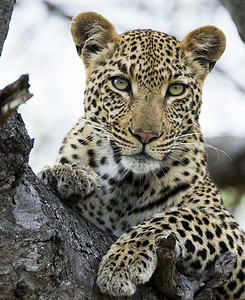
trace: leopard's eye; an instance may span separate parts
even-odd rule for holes
[[[130,88],[130,84],[128,80],[122,77],[116,77],[112,78],[112,85],[117,89],[121,91],[126,91]]]
[[[168,89],[168,93],[173,96],[178,96],[184,93],[185,89],[185,86],[183,84],[179,83],[173,83],[175,84],[171,84]]]

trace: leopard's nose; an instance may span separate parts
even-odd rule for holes
[[[157,138],[159,138],[160,135],[156,132],[144,132],[143,130],[139,129],[131,133],[143,144],[147,144],[151,142]]]

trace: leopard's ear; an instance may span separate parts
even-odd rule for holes
[[[221,30],[214,26],[205,26],[196,29],[187,34],[183,40],[180,44],[180,47],[189,52],[193,60],[198,62],[201,65],[200,76],[205,78],[206,75],[211,71],[215,64],[218,59],[220,58],[224,51],[226,46],[226,39],[224,34]]]
[[[104,49],[108,47],[108,44],[113,42],[117,40],[118,35],[114,27],[110,22],[100,15],[94,12],[83,12],[74,17],[71,23],[71,31],[72,37],[77,49],[78,54],[83,60],[87,67],[90,63],[91,59],[93,55],[104,50]]]

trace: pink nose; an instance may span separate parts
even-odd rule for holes
[[[145,132],[143,131],[139,129],[140,130],[136,130],[132,133],[142,142],[140,143],[147,144],[154,139],[159,138],[159,134],[158,134],[155,132],[149,132],[151,133]]]

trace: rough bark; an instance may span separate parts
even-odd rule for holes
[[[20,299],[27,300],[46,299],[83,300],[111,300],[116,298],[100,294],[95,284],[98,265],[103,255],[116,238],[96,227],[60,201],[47,186],[40,181],[28,166],[28,159],[33,143],[28,135],[23,122],[19,114],[15,113],[0,128],[0,199],[1,203],[0,222],[0,298],[6,300]],[[177,267],[177,260],[175,256],[175,238],[171,236],[158,245],[159,264],[155,276],[156,280],[144,286],[139,287],[138,291],[131,297],[122,297],[118,299],[151,300],[166,300],[162,293],[168,295],[168,299],[213,299],[212,289],[224,282],[235,262],[235,255],[229,252],[214,262],[212,271],[204,272],[200,278],[190,278],[181,273]],[[176,293],[176,284],[179,288]]]
[[[7,36],[8,31],[9,27],[9,24],[11,17],[15,0],[0,0],[0,57],[2,52],[4,42]]]
[[[245,43],[245,1],[243,0],[220,0],[222,4],[226,7],[230,14],[238,30],[240,36],[243,42]]]

